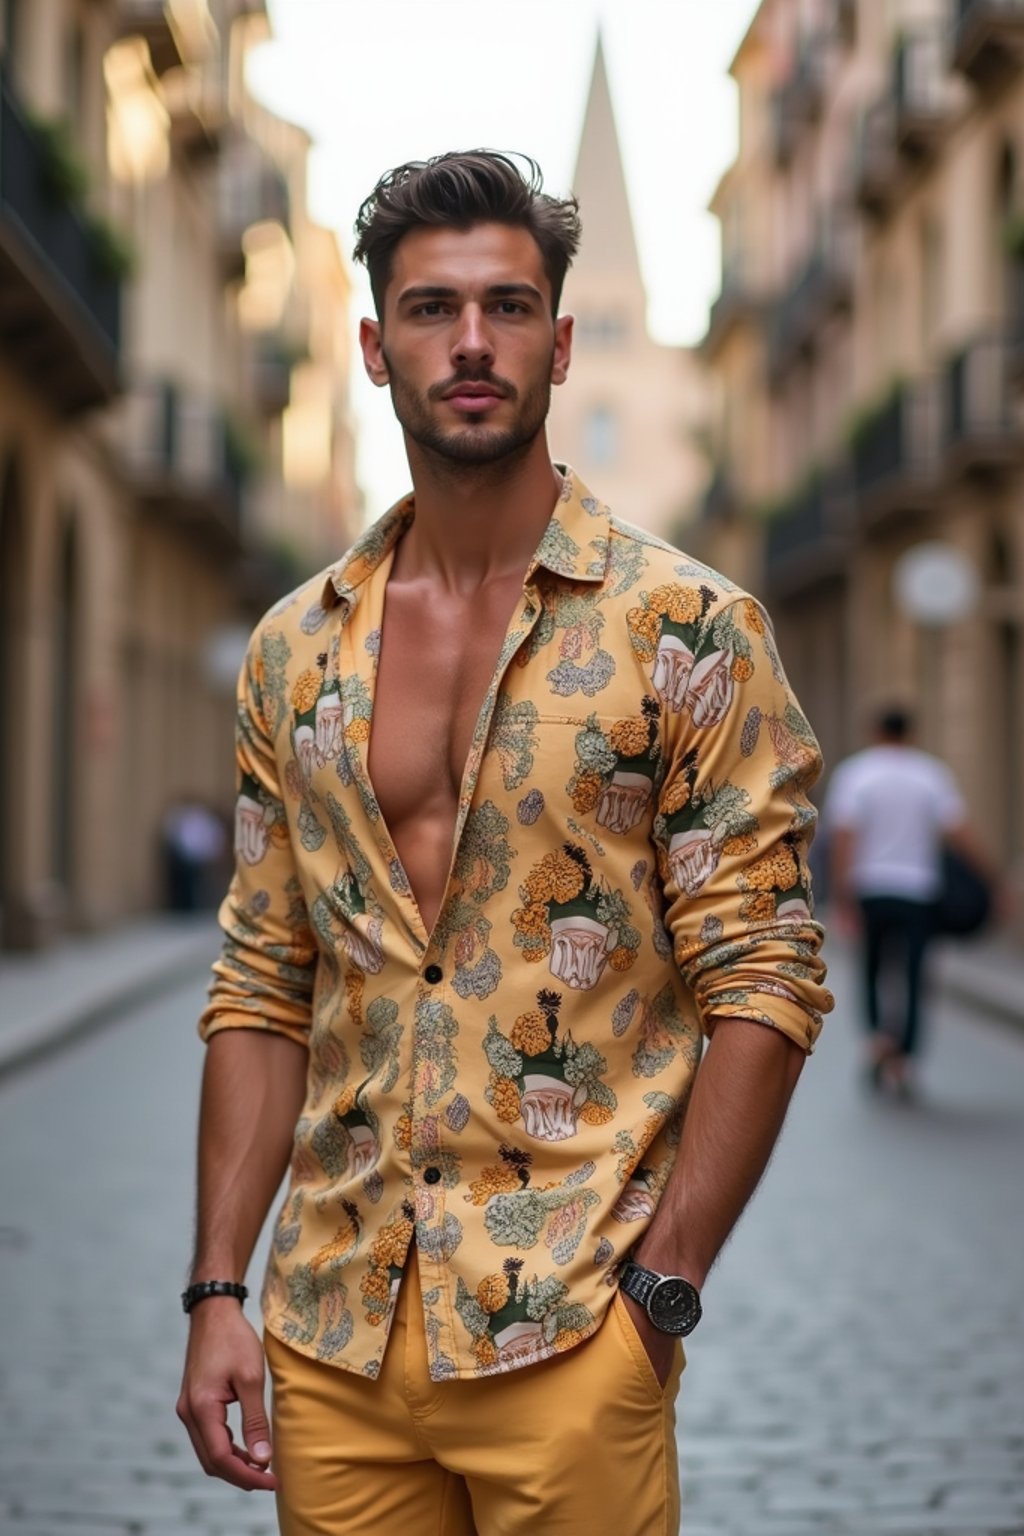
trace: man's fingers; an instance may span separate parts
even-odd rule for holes
[[[276,1479],[267,1471],[251,1464],[249,1452],[234,1443],[226,1422],[226,1409],[223,1402],[215,1400],[203,1400],[192,1404],[188,1416],[182,1415],[198,1457],[206,1473],[246,1491],[261,1490],[273,1491],[277,1485]]]
[[[262,1371],[258,1374],[236,1381],[242,1416],[242,1427],[243,1437],[250,1456],[257,1463],[269,1463],[271,1456],[270,1429],[264,1400],[264,1375]]]

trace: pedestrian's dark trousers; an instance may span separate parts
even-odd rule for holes
[[[927,946],[932,933],[933,909],[931,904],[893,896],[862,896],[860,902],[864,925],[864,978],[866,1017],[869,1031],[884,1029],[891,1033],[899,1049],[907,1056],[913,1055],[919,1039],[923,966]],[[903,985],[900,1011],[888,1019],[883,1013],[882,997],[885,981],[895,976],[901,977]]]

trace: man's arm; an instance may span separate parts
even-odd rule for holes
[[[222,1030],[210,1040],[204,1069],[199,1130],[197,1227],[192,1280],[241,1280],[271,1203],[287,1167],[294,1132],[304,1098],[308,1052],[283,1035],[248,1029]],[[272,1453],[264,1397],[265,1365],[261,1341],[234,1298],[217,1296],[203,1301],[192,1310],[184,1375],[177,1408],[205,1472],[244,1489],[274,1489],[277,1483],[266,1467]],[[227,1405],[235,1400],[241,1404],[244,1448],[233,1442],[227,1423]]]
[[[635,1257],[648,1268],[684,1275],[699,1289],[767,1166],[806,1054],[812,1049],[832,998],[822,985],[821,928],[813,919],[806,854],[816,816],[807,793],[822,766],[817,743],[787,684],[767,618],[755,603],[743,599],[715,618],[712,635],[722,654],[733,658],[728,680],[706,708],[669,716],[670,760],[654,829],[676,964],[691,991],[708,1042],[684,1116],[678,1153],[651,1225],[638,1244]],[[662,1380],[671,1366],[672,1341],[652,1327],[645,1312],[623,1297]],[[679,854],[673,842],[676,832],[689,834]]]
[[[226,936],[199,1031],[207,1044],[200,1114],[197,1221],[192,1280],[242,1280],[265,1216],[286,1168],[305,1092],[316,951],[291,845],[270,719],[282,718],[281,696],[268,693],[257,630],[239,680],[236,744],[238,775],[235,875],[219,916]],[[242,1488],[274,1489],[276,1480],[265,1470],[270,1453],[263,1389],[265,1365],[261,1342],[233,1297],[201,1300],[190,1315],[190,1334],[182,1389],[177,1406],[204,1470]],[[227,1427],[227,1404],[240,1401],[246,1450],[234,1445]]]
[[[757,1186],[768,1163],[806,1056],[789,1037],[764,1025],[739,1019],[720,1020],[699,1067],[684,1122],[678,1156],[651,1224],[634,1255],[640,1264],[667,1274],[682,1274],[700,1290],[717,1256]],[[673,1340],[653,1327],[642,1307],[623,1296],[661,1381],[666,1379],[672,1362]]]

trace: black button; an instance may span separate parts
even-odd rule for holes
[[[436,964],[432,964],[427,966],[424,972],[424,976],[426,981],[431,984],[438,984],[443,978],[443,972],[440,966]]]
[[[432,1185],[437,1184],[442,1178],[441,1172],[436,1166],[429,1166],[424,1170],[423,1177],[425,1183]]]

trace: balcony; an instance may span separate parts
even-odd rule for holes
[[[792,72],[774,94],[772,104],[775,158],[780,167],[789,163],[801,131],[820,117],[824,98],[828,34],[816,32],[802,40]]]
[[[196,162],[216,154],[229,119],[227,85],[215,53],[210,51],[196,66],[168,71],[162,83],[163,100],[169,115],[170,142],[176,152]]]
[[[794,595],[797,591],[841,575],[845,569],[852,544],[854,519],[847,472],[844,465],[823,476],[816,473],[808,477],[787,500],[773,511],[765,529],[764,568],[770,593],[776,598]]]
[[[857,6],[858,0],[833,0],[832,20],[835,32],[845,45],[851,45],[856,41],[857,21]]]
[[[854,267],[854,228],[851,219],[830,215],[821,223],[821,231],[812,254],[778,305],[773,318],[769,338],[768,370],[771,381],[777,383],[789,368],[812,352],[824,322],[833,314],[848,308],[852,299]]]
[[[866,110],[860,121],[854,144],[853,187],[857,202],[864,211],[874,216],[881,216],[891,207],[899,191],[903,168],[897,145],[893,106],[888,98],[883,98]]]
[[[1024,399],[1012,380],[1013,339],[1003,332],[977,337],[950,359],[946,375],[946,462],[950,474],[991,474],[1020,461],[1024,450]]]
[[[245,268],[243,238],[247,230],[255,224],[267,221],[279,222],[287,231],[290,224],[290,204],[288,184],[283,174],[257,142],[247,136],[240,136],[224,147],[218,161],[217,188],[217,230],[222,269],[226,280],[242,276]]]
[[[922,158],[932,154],[949,127],[955,105],[955,85],[948,68],[948,43],[946,30],[933,27],[905,34],[898,41],[893,59],[893,89],[895,134],[898,150],[912,158]]]
[[[197,31],[188,12],[196,7],[181,7],[181,0],[176,8],[173,0],[120,0],[115,14],[119,37],[141,37],[147,44],[153,69],[158,76],[162,76],[172,69],[194,61],[194,50],[190,44]],[[180,7],[183,14],[176,14]]]
[[[1007,333],[1008,343],[1008,380],[1015,385],[1024,385],[1024,262],[1019,258],[1012,266],[1008,288]]]
[[[735,259],[724,265],[721,291],[711,306],[707,331],[703,343],[704,354],[711,360],[716,356],[733,330],[742,325],[760,321],[766,309],[765,302],[747,274],[745,262]]]
[[[173,519],[222,547],[237,547],[241,536],[244,486],[251,470],[225,410],[170,380],[137,385],[126,399],[124,429],[118,437],[133,488],[142,505],[152,513]]]
[[[717,463],[714,468],[712,477],[699,504],[698,521],[705,526],[727,523],[733,520],[738,510],[738,500],[736,490],[729,470],[721,463]]]
[[[253,391],[257,409],[264,415],[270,417],[279,415],[289,406],[291,391],[291,376],[294,357],[272,334],[257,337],[253,360]]]
[[[943,402],[940,380],[931,376],[896,385],[884,402],[862,418],[852,434],[851,449],[853,484],[863,522],[870,526],[892,517],[913,515],[933,508],[942,461]]]
[[[107,268],[103,244],[76,206],[52,192],[47,150],[39,135],[33,131],[7,80],[0,71],[0,350],[63,415],[107,403],[117,393],[120,352],[120,281]]]
[[[953,45],[953,64],[978,85],[985,86],[1020,66],[1024,58],[1024,0],[958,0]]]

